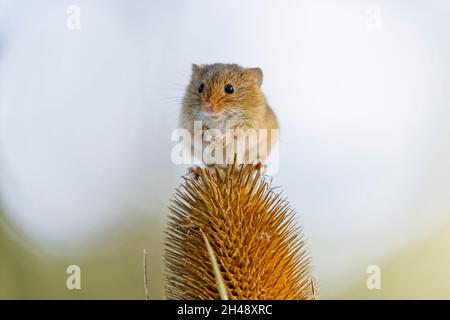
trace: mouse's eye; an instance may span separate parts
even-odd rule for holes
[[[203,92],[204,88],[204,83],[201,83],[198,88],[198,92],[199,94]]]
[[[224,89],[227,94],[232,94],[234,91],[234,89],[232,85],[231,84],[227,84]]]

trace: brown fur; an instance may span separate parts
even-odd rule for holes
[[[279,127],[277,119],[273,111],[267,103],[261,88],[263,77],[261,69],[257,68],[244,68],[236,64],[217,64],[207,65],[193,65],[191,81],[187,87],[183,102],[181,121],[181,125],[193,133],[194,121],[203,121],[203,129],[218,129],[224,132],[229,129],[267,129],[270,137],[270,129],[278,129]],[[214,121],[210,119],[202,113],[202,106],[209,100],[214,106],[212,111],[215,113],[222,113],[222,117],[219,121]],[[225,84],[231,84],[234,88],[234,93],[228,95],[224,90]],[[275,141],[268,141],[267,145],[269,153],[272,146]],[[201,83],[205,85],[202,93],[198,93],[198,88]],[[266,159],[260,159],[262,162]]]

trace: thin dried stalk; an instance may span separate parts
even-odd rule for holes
[[[148,287],[148,283],[147,260],[147,256],[146,249],[143,249],[143,261],[144,279],[144,289],[145,299],[148,300],[150,299]]]

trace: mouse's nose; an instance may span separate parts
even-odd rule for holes
[[[212,102],[208,100],[204,105],[203,107],[205,112],[211,113],[212,112],[213,112],[214,107],[212,103],[210,103]]]

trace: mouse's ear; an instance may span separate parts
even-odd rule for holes
[[[192,74],[194,78],[199,78],[201,70],[201,67],[200,66],[196,64],[192,64]]]
[[[263,73],[261,69],[259,68],[248,68],[247,67],[246,72],[255,82],[258,86],[259,87],[260,87],[263,81]]]

